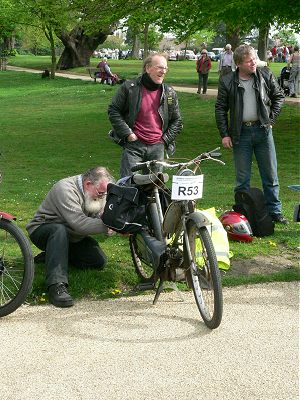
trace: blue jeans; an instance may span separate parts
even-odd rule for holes
[[[126,142],[123,151],[121,163],[120,174],[120,178],[127,176],[132,175],[131,169],[135,164],[139,162],[143,162],[153,160],[160,160],[160,161],[164,159],[164,143],[158,143],[150,145],[151,144],[146,144],[140,141],[141,140],[137,140],[132,142]],[[145,170],[144,173],[148,173]]]
[[[263,190],[267,206],[270,214],[277,214],[281,213],[282,206],[279,197],[279,182],[277,172],[277,163],[276,152],[271,128],[265,128],[258,125],[248,127],[244,125],[242,128],[239,143],[233,146],[233,151],[235,163],[236,179],[236,183],[235,192],[242,190],[247,190],[250,188],[250,184],[252,160],[253,153],[254,153],[258,166],[262,182]]]
[[[299,91],[300,79],[300,67],[298,66],[294,66],[291,68],[290,75],[289,80],[288,80],[290,91],[290,95],[294,94],[298,95]]]

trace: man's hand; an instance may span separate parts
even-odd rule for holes
[[[117,235],[115,234],[119,234],[124,237],[128,237],[131,235],[128,233],[124,233],[126,234],[119,233],[109,228],[108,228],[107,232],[107,236],[111,237],[112,236]]]
[[[226,138],[225,136],[222,140],[222,144],[224,148],[228,148],[228,149],[232,148],[232,142],[230,137],[228,135]]]
[[[127,141],[130,142],[136,141],[138,139],[136,135],[133,133],[129,134],[127,137]]]

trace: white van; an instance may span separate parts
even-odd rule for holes
[[[220,57],[220,55],[224,50],[224,48],[213,48],[212,50],[215,54],[215,60],[218,61],[219,61]]]

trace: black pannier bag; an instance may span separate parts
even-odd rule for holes
[[[102,217],[101,217],[104,224],[113,230],[120,233],[138,233],[146,223],[145,194],[136,187],[122,186],[113,183],[109,183],[107,187],[107,194],[106,203]]]
[[[274,232],[274,222],[269,214],[268,209],[266,205],[264,195],[262,191],[258,188],[251,188],[246,191],[239,191],[235,193],[235,205],[233,205],[233,210],[242,214],[247,218],[252,229],[254,236],[261,237],[272,235]]]

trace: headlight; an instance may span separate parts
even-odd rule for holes
[[[193,171],[190,169],[184,169],[177,174],[177,175],[182,176],[191,176],[195,175]]]

